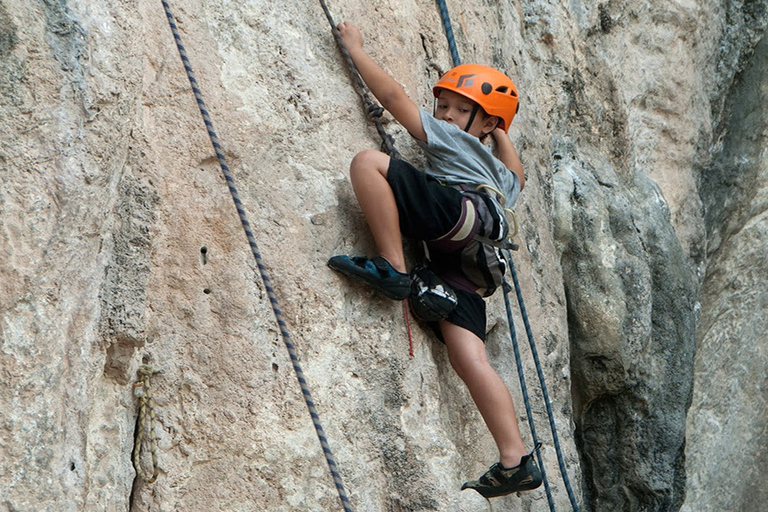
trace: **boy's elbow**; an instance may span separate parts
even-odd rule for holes
[[[517,171],[516,174],[517,174],[520,184],[520,190],[522,191],[525,186],[526,181],[525,174],[521,168],[518,173]]]
[[[384,108],[391,112],[394,108],[394,110],[405,101],[409,101],[409,99],[400,85],[395,85],[381,94],[378,98]]]
[[[516,175],[520,184],[520,191],[524,188],[526,180],[524,171],[521,165],[514,165],[507,168]]]

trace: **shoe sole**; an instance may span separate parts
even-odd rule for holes
[[[503,490],[499,489],[497,492],[489,492],[475,488],[471,487],[466,487],[475,490],[485,498],[491,498],[505,496],[514,493],[519,492],[523,492],[533,490],[541,486],[541,481],[537,482],[539,483],[529,485],[521,486],[517,486],[511,490]]]

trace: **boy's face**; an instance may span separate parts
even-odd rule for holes
[[[438,119],[455,125],[473,135],[479,137],[491,132],[495,128],[498,123],[498,119],[492,116],[488,116],[482,108],[478,108],[477,113],[469,129],[466,129],[473,111],[477,104],[464,96],[447,89],[442,89],[437,100],[434,116]]]

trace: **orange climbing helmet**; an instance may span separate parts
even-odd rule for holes
[[[512,121],[519,108],[517,89],[511,79],[501,72],[493,68],[477,64],[463,64],[453,68],[442,76],[433,88],[434,97],[438,98],[442,89],[451,90],[468,98],[479,104],[488,115],[500,117],[499,127],[507,132]]]

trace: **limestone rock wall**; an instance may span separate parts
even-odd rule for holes
[[[2,510],[276,510],[338,511],[339,501],[256,266],[187,81],[160,1],[0,0],[0,495]],[[583,510],[761,510],[764,424],[765,208],[765,1],[448,2],[461,59],[491,64],[511,74],[521,93],[521,109],[511,131],[530,179],[516,210],[521,227],[515,260],[573,487]],[[177,0],[170,3],[253,229],[352,503],[358,511],[548,510],[544,490],[488,501],[457,488],[496,460],[494,445],[462,384],[450,368],[444,349],[423,327],[413,324],[415,357],[410,359],[402,308],[334,274],[324,264],[331,254],[375,251],[345,174],[351,158],[362,149],[379,147],[318,2]],[[435,2],[339,0],[329,3],[335,18],[359,24],[369,51],[426,109],[431,107],[430,86],[451,62]],[[137,370],[142,363],[153,365],[160,477],[153,485],[137,479],[131,459],[137,415]],[[501,292],[489,299],[489,355],[514,394],[524,438],[531,444]],[[569,510],[530,353],[522,349],[532,409],[557,510]],[[406,132],[384,119],[404,156],[419,158]],[[718,484],[725,461],[746,478],[739,485]],[[515,312],[519,340],[525,345],[522,319]]]
[[[684,510],[718,509],[759,510],[765,507],[768,490],[753,478],[764,464],[764,453],[759,447],[766,444],[763,420],[766,416],[766,349],[765,340],[768,300],[766,284],[766,181],[768,168],[765,161],[768,120],[764,106],[768,96],[768,40],[763,37],[728,100],[729,115],[724,119],[719,143],[703,181],[709,261],[701,297],[702,309],[699,332],[693,401],[688,419],[688,431],[697,435],[689,437],[687,449],[688,486],[690,499]],[[722,467],[744,467],[744,477],[727,486],[719,475]]]

